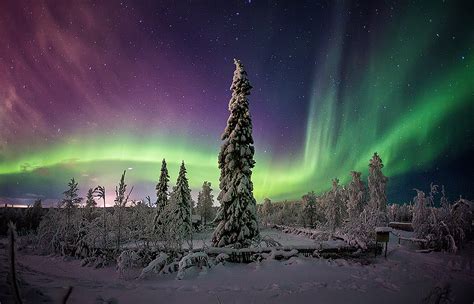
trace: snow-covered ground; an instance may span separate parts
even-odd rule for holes
[[[316,245],[320,242],[316,241],[303,236],[291,234],[287,234],[275,229],[263,229],[260,234],[262,238],[269,237],[282,244],[282,246],[303,246],[307,245],[311,246]],[[208,246],[211,244],[212,231],[207,231],[202,233],[198,233],[193,236],[195,240],[194,239],[193,246],[195,248],[202,248],[203,244],[203,240]]]
[[[64,295],[67,286],[74,286],[69,303],[102,303],[101,300],[115,299],[120,303],[294,303],[419,303],[437,284],[450,283],[455,303],[472,303],[474,299],[474,279],[473,262],[474,244],[470,243],[460,254],[456,255],[436,252],[428,253],[418,253],[404,245],[399,246],[393,237],[389,246],[387,259],[380,257],[369,259],[369,265],[366,261],[348,260],[329,260],[299,257],[283,261],[266,260],[260,263],[219,265],[203,273],[192,273],[183,280],[176,280],[176,274],[164,275],[150,279],[128,281],[119,278],[114,267],[96,269],[80,266],[80,261],[74,260],[65,261],[62,257],[47,257],[18,252],[19,271],[22,281],[23,296],[29,303],[56,302]],[[0,251],[0,299],[1,303],[9,303],[11,297],[7,295],[6,276],[7,260],[5,246],[7,240],[2,240]],[[264,234],[269,235],[285,245],[314,245],[316,241],[274,230],[265,230]]]

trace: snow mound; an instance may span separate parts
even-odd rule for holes
[[[196,267],[200,269],[205,269],[209,268],[209,260],[208,255],[204,252],[196,252],[194,253],[190,253],[182,258],[179,263],[179,268],[178,272],[177,277],[178,280],[182,280],[184,277],[186,270],[192,267]]]
[[[139,277],[141,279],[145,278],[152,274],[158,274],[166,265],[169,256],[165,253],[160,253],[157,257],[146,266],[142,271]]]

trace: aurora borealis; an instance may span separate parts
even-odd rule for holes
[[[389,197],[391,201],[409,200],[413,195],[411,188],[426,188],[431,181],[445,185],[452,195],[473,196],[474,136],[472,119],[474,112],[474,22],[471,16],[474,6],[470,1],[319,1],[223,1],[215,3],[204,1],[178,3],[162,1],[7,1],[0,1],[0,198],[4,201],[30,201],[37,197],[54,200],[60,197],[70,177],[77,178],[82,193],[99,184],[106,186],[111,203],[113,189],[123,169],[128,169],[127,184],[136,186],[132,198],[154,197],[154,186],[158,180],[162,157],[168,161],[172,184],[176,181],[180,161],[185,160],[194,197],[205,179],[211,181],[214,189],[218,187],[217,153],[227,118],[234,57],[243,61],[254,89],[250,97],[257,161],[253,176],[256,199],[296,199],[309,190],[322,191],[329,189],[334,176],[347,183],[350,169],[367,173],[368,160],[376,150],[385,163],[384,173],[390,178]]]

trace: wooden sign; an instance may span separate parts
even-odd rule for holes
[[[389,232],[377,232],[376,235],[376,241],[379,242],[389,242]]]
[[[385,258],[387,254],[387,250],[389,239],[389,235],[392,230],[390,227],[376,227],[375,231],[376,233],[376,244],[375,257],[377,254],[377,245],[380,241],[380,243],[385,243]]]

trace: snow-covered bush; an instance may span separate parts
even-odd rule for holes
[[[451,210],[450,208],[453,225],[455,227],[454,231],[455,239],[460,240],[460,244],[464,242],[467,236],[471,236],[473,232],[472,230],[473,226],[472,225],[474,218],[474,207],[473,203],[465,199],[460,198],[458,201],[453,204]]]
[[[224,263],[230,259],[230,256],[228,254],[224,253],[219,253],[216,258],[216,264],[223,263]]]
[[[173,261],[168,264],[165,265],[161,271],[160,274],[169,274],[177,272],[179,269],[179,262],[177,261]]]
[[[88,259],[83,263],[86,265],[94,264],[95,265],[105,265],[110,258],[102,251],[99,257],[98,249],[107,248],[112,243],[104,244],[103,231],[104,216],[111,227],[113,220],[112,214],[105,212],[98,212],[99,216],[95,217],[90,221],[87,220],[86,215],[82,209],[75,208],[70,211],[68,216],[69,220],[67,220],[66,211],[62,208],[50,208],[44,216],[39,225],[36,237],[36,249],[42,254],[55,254],[68,255]],[[98,263],[96,259],[102,259]]]
[[[440,209],[435,207],[435,195],[438,194],[438,186],[432,184],[430,192],[427,197],[423,191],[415,189],[418,195],[414,198],[413,226],[416,236],[428,240],[430,246],[440,250],[446,250],[454,253],[465,243],[467,238],[472,232],[473,210],[473,206],[471,202],[464,199],[460,199],[451,205],[447,200],[443,189],[442,188],[441,205]]]
[[[133,277],[133,276],[132,272],[141,266],[141,261],[140,257],[135,250],[123,250],[117,259],[117,271],[119,272],[119,276],[120,278],[129,279]]]
[[[349,245],[355,246],[360,248],[365,251],[369,246],[375,242],[375,230],[379,216],[379,212],[373,209],[369,206],[365,206],[363,211],[355,218],[350,218],[344,227],[343,232],[344,238]]]
[[[51,208],[45,215],[39,225],[38,230],[38,248],[41,253],[59,253],[65,255],[69,255],[74,253],[74,251],[69,252],[75,248],[75,243],[78,242],[79,233],[81,230],[82,222],[82,212],[77,208],[82,199],[77,193],[79,189],[76,181],[72,178],[68,184],[68,188],[63,192],[64,197],[59,204],[58,208]]]
[[[51,208],[44,216],[38,228],[37,241],[37,247],[40,253],[48,254],[55,253],[64,255],[72,253],[67,251],[72,247],[73,247],[77,238],[80,229],[81,215],[77,209],[72,209],[66,212],[66,210],[61,208]]]
[[[159,274],[167,264],[168,262],[169,256],[165,253],[161,252],[159,255],[144,268],[143,269],[139,277],[139,278],[143,278],[142,279],[154,274]]]
[[[263,256],[266,258],[277,260],[285,260],[298,255],[298,250],[294,249],[288,251],[284,250],[282,250],[272,249],[271,253]]]
[[[265,236],[259,236],[253,240],[252,247],[272,247],[283,246],[279,242],[267,235]]]
[[[184,278],[186,270],[192,267],[196,267],[199,269],[205,269],[209,268],[209,260],[208,255],[204,252],[193,252],[195,253],[190,253],[185,256],[180,260],[179,265],[179,271],[178,269],[177,279],[180,280]]]

